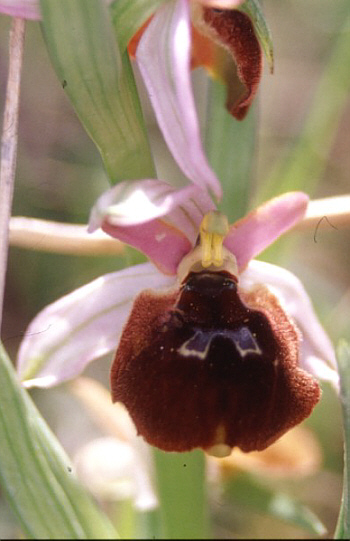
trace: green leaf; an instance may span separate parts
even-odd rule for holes
[[[0,427],[0,478],[1,486],[14,510],[26,535],[34,539],[91,539],[96,538],[115,539],[117,534],[110,522],[97,508],[87,493],[78,482],[74,475],[68,458],[24,389],[20,386],[10,360],[0,344],[0,370],[1,392]]]
[[[232,481],[228,482],[226,488],[227,493],[237,504],[249,508],[253,511],[274,517],[285,522],[304,529],[314,535],[320,536],[326,534],[326,529],[316,515],[306,507],[287,494],[275,491],[269,487],[260,483],[249,474],[241,472],[236,474]]]
[[[241,5],[237,9],[247,14],[250,18],[252,20],[256,35],[264,52],[267,59],[271,74],[274,68],[274,60],[272,39],[270,31],[265,19],[264,15],[258,0],[247,0]]]
[[[114,25],[117,33],[117,37],[120,49],[123,53],[126,49],[129,41],[139,29],[156,10],[160,5],[169,0],[116,0],[111,4],[110,8]]]
[[[184,453],[167,453],[154,448],[154,455],[159,498],[162,529],[161,534],[163,538],[178,539],[208,539],[208,522],[205,487],[205,460],[204,453],[200,450]]]
[[[350,344],[344,341],[339,344],[337,351],[338,366],[340,377],[340,392],[343,415],[344,431],[344,467],[343,490],[341,507],[338,520],[334,539],[350,539],[350,493],[349,489],[350,485]]]
[[[99,150],[108,175],[112,183],[124,180],[155,176],[154,166],[146,133],[141,109],[131,67],[127,53],[121,54],[119,50],[109,11],[105,3],[92,0],[41,0],[41,8],[43,17],[42,26],[46,43],[51,60],[64,90],[71,101],[84,127]]]
[[[252,191],[252,171],[254,163],[254,154],[256,139],[256,108],[255,103],[243,121],[237,121],[228,113],[225,106],[226,94],[226,88],[219,80],[209,80],[208,109],[207,115],[205,144],[209,160],[222,185],[224,196],[219,205],[220,210],[226,215],[231,223],[244,215],[248,209],[249,197]]]

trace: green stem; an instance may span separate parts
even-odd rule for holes
[[[336,529],[334,536],[335,539],[349,539],[350,535],[350,492],[349,488],[350,484],[350,345],[343,340],[339,345],[337,352],[338,367],[340,376],[340,395],[343,413],[344,437],[344,475],[342,501]]]
[[[9,70],[6,95],[1,145],[0,188],[0,331],[1,327],[6,273],[8,250],[9,222],[11,213],[13,195],[16,165],[18,120],[19,104],[20,84],[24,42],[25,20],[14,17],[10,33],[9,52]]]
[[[186,453],[165,453],[155,448],[154,455],[158,486],[162,532],[162,536],[169,539],[209,539],[209,527],[207,511],[205,472],[205,457],[203,452],[199,450]]]

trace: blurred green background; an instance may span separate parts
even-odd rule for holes
[[[256,108],[257,134],[252,162],[252,202],[280,192],[279,178],[282,186],[298,160],[291,186],[300,189],[304,188],[313,198],[348,193],[350,164],[350,101],[339,96],[339,80],[329,85],[324,101],[320,100],[318,119],[329,105],[340,103],[339,120],[323,127],[325,142],[318,146],[310,170],[300,157],[300,151],[295,149],[319,88],[320,82],[350,12],[349,0],[264,0],[263,7],[273,38],[275,57],[275,73],[271,76],[265,68]],[[18,164],[13,209],[13,214],[77,223],[86,223],[92,205],[100,193],[109,187],[98,152],[81,126],[51,66],[38,23],[30,22],[27,26],[20,110]],[[39,252],[34,245],[31,251],[10,247],[3,328],[3,343],[14,360],[21,337],[29,322],[40,309],[64,294],[98,276],[141,260],[131,248],[119,257],[77,257]],[[321,320],[335,343],[342,337],[349,338],[349,302],[350,232],[345,226],[334,229],[324,220],[318,229],[316,243],[313,229],[292,233],[277,242],[262,258],[286,266],[301,278],[315,305]],[[322,401],[306,424],[316,433],[323,451],[323,466],[318,472],[308,477],[282,481],[270,480],[263,483],[295,496],[319,517],[332,535],[339,510],[342,482],[342,430],[339,404],[333,390],[324,384]],[[210,499],[214,538],[314,538],[312,533],[264,515],[242,503],[233,488],[224,496],[213,495]],[[32,390],[31,394],[68,453],[72,454],[97,429],[85,417],[65,386],[48,390]],[[160,136],[147,102],[145,110],[160,178],[175,179],[177,172]],[[7,74],[9,17],[0,16],[0,103],[3,110]],[[11,511],[0,494],[0,539],[20,536]],[[193,76],[200,113],[205,111],[207,81],[204,73],[199,69]],[[95,362],[86,372],[107,385],[110,358]],[[239,486],[244,501],[254,489],[247,478]],[[345,73],[344,78],[349,63],[344,54]],[[314,122],[315,133],[320,133]]]

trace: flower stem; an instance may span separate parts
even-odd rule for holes
[[[154,448],[155,466],[160,506],[162,537],[170,539],[209,539],[209,528],[205,484],[205,460],[204,453],[200,450],[184,453],[166,453]]]
[[[16,165],[18,121],[20,82],[24,43],[25,19],[14,18],[11,26],[9,46],[9,67],[1,144],[0,188],[0,330],[1,326],[3,306],[8,250],[9,223],[11,213]]]
[[[310,201],[305,216],[296,226],[297,229],[306,229],[314,227],[323,219],[325,219],[334,227],[350,227],[350,195],[345,194],[338,196],[334,196]]]
[[[64,223],[34,218],[16,216],[11,218],[10,222],[9,237],[10,245],[37,251],[41,251],[53,253],[80,255],[116,255],[124,253],[124,244],[120,241],[109,236],[100,229],[92,233],[87,233],[87,225]]]
[[[344,473],[342,501],[335,533],[333,539],[348,539],[350,535],[350,492],[349,488],[350,480],[350,344],[342,339],[337,349],[337,355],[338,367],[340,375],[340,397],[343,415],[344,435]]]

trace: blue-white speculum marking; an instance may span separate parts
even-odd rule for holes
[[[124,402],[139,432],[149,443],[167,451],[187,451],[197,447],[217,456],[227,456],[235,445],[245,451],[262,450],[309,415],[320,397],[320,390],[316,380],[299,367],[299,333],[275,297],[264,285],[255,286],[250,292],[240,289],[236,258],[222,244],[228,229],[226,217],[215,211],[207,214],[201,224],[198,244],[181,262],[178,269],[178,282],[176,286],[163,292],[143,291],[136,299],[131,313],[122,335],[111,372],[112,400]]]
[[[181,355],[185,357],[193,355],[201,359],[205,359],[209,353],[213,341],[218,338],[223,339],[230,340],[235,347],[237,351],[241,356],[243,358],[249,354],[261,355],[262,352],[253,334],[248,327],[243,326],[235,330],[210,330],[194,329],[195,334],[183,344],[177,351]]]

